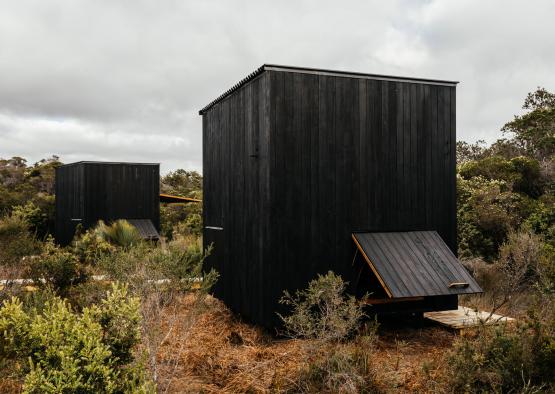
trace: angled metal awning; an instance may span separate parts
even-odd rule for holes
[[[159,234],[154,225],[150,219],[125,219],[137,229],[140,235],[144,239],[155,240],[159,239]]]
[[[160,193],[159,196],[160,202],[169,203],[177,203],[202,202],[202,200],[193,198],[177,196]]]
[[[481,293],[482,289],[455,256],[436,231],[414,231],[412,232],[383,232],[353,233],[352,237],[357,247],[390,298],[398,298]]]

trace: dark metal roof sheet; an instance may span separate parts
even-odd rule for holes
[[[140,235],[143,239],[159,239],[159,234],[154,225],[150,219],[126,219],[130,224],[137,228]]]
[[[436,231],[415,231],[413,232],[355,233],[353,238],[358,248],[384,287],[389,297],[396,298],[481,293],[482,289],[451,251]]]
[[[440,85],[455,86],[459,81],[453,81],[433,79],[409,77],[385,75],[336,70],[291,66],[273,64],[264,64],[246,77],[241,80],[232,87],[219,96],[199,111],[200,116],[204,114],[213,106],[224,99],[244,85],[257,77],[267,70],[286,72],[292,72],[310,74],[359,78],[405,82],[410,82]]]

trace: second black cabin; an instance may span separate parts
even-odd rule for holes
[[[61,166],[56,169],[56,237],[57,242],[63,245],[68,244],[73,238],[77,225],[81,224],[86,229],[95,225],[100,220],[107,222],[119,219],[126,219],[136,226],[141,234],[147,238],[155,237],[160,229],[160,185],[159,164],[135,163],[119,163],[82,161]]]
[[[264,65],[200,111],[203,119],[204,245],[214,244],[214,251],[207,262],[221,273],[215,291],[232,309],[253,321],[268,326],[278,323],[279,300],[284,291],[305,288],[311,279],[332,269],[351,283],[351,292],[372,292],[376,309],[420,311],[457,308],[457,294],[480,292],[480,288],[456,258],[456,223],[455,132],[456,82],[268,65]]]

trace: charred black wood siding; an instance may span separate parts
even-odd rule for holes
[[[271,263],[266,263],[272,256],[272,251],[267,248],[270,228],[269,216],[263,213],[270,211],[269,142],[269,74],[263,74],[212,108],[203,118],[203,186],[206,191],[203,201],[204,243],[206,247],[213,244],[214,248],[207,261],[207,265],[216,269],[221,274],[214,291],[234,309],[255,321],[262,321],[266,316],[267,306],[271,301],[266,290],[272,283]]]
[[[56,240],[61,244],[68,244],[73,237],[76,225],[81,222],[85,229],[95,225],[101,219],[108,222],[119,219],[150,219],[158,232],[160,228],[159,193],[159,164],[126,163],[79,162],[59,167],[56,171]]]
[[[357,271],[352,267],[354,247],[351,234],[358,231],[401,231],[436,230],[452,251],[456,254],[455,169],[455,84],[413,80],[279,70],[266,70],[203,110],[203,127],[204,225],[224,230],[204,229],[205,245],[214,244],[214,252],[208,261],[221,275],[215,293],[237,312],[254,321],[269,326],[277,324],[278,301],[285,289],[293,290],[304,287],[318,274],[332,270],[352,282]],[[259,150],[253,155],[253,141]]]

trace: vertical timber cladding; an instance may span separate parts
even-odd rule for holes
[[[84,195],[83,191],[84,185],[84,166],[75,163],[66,165],[56,168],[55,189],[56,198],[55,203],[55,208],[56,212],[55,219],[55,227],[56,239],[58,243],[65,245],[71,242],[73,235],[78,224],[81,223],[84,215]]]
[[[277,324],[278,301],[284,289],[293,290],[303,288],[318,274],[332,270],[352,282],[354,278],[352,231],[391,231],[436,230],[451,249],[456,254],[455,137],[455,83],[357,74],[346,74],[316,70],[270,66],[259,69],[258,75],[241,84],[202,110],[203,126],[204,224],[221,230],[204,229],[205,246],[214,243],[214,252],[207,262],[221,274],[215,293],[233,309],[253,321],[269,326]]]
[[[220,275],[214,291],[229,306],[253,321],[264,322],[270,301],[266,290],[273,280],[266,270],[268,258],[273,252],[268,248],[270,197],[269,154],[269,74],[264,73],[218,104],[203,116],[203,200],[204,246],[213,245],[213,250],[207,261],[207,266],[216,269]]]
[[[69,164],[56,168],[56,241],[63,245],[68,244],[72,240],[77,224],[81,223],[85,229],[93,226],[101,219],[107,222],[118,219],[150,219],[159,232],[160,227],[159,186],[159,164],[131,163],[81,162]]]

